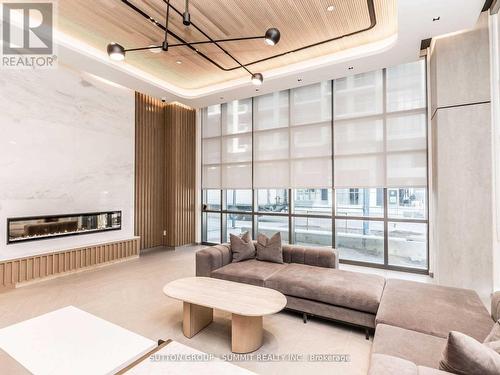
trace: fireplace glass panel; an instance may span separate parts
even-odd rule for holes
[[[121,229],[121,211],[108,212],[77,214],[54,215],[37,217],[13,218],[8,218],[8,244],[13,243],[64,236],[84,234]]]

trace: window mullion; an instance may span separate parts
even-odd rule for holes
[[[387,73],[386,69],[383,69],[382,96],[383,94],[383,135],[384,167],[384,175],[385,179],[384,194],[384,255],[384,266],[388,266],[389,259],[388,252],[388,213],[387,190],[387,111]]]
[[[331,147],[332,169],[332,181],[331,185],[332,191],[332,221],[331,225],[332,231],[332,248],[336,248],[336,222],[335,218],[336,208],[336,201],[335,178],[335,148],[334,144],[335,138],[334,132],[335,118],[335,80],[332,80],[331,83]],[[337,251],[337,256],[341,255]]]

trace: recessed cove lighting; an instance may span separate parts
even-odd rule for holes
[[[331,12],[335,10],[335,6],[334,5],[330,5],[325,9],[329,12]]]
[[[435,16],[432,20],[433,22],[438,21],[440,20],[440,16],[436,17]]]

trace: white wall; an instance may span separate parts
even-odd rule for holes
[[[7,259],[133,236],[134,178],[134,92],[84,73],[59,65],[57,69],[40,71],[26,70],[1,70],[0,75],[0,259]],[[102,211],[122,210],[122,230],[54,239],[6,245],[6,218],[11,217]]]

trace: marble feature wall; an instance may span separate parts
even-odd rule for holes
[[[123,239],[133,236],[134,184],[134,92],[86,73],[78,72],[61,65],[56,69],[40,71],[24,70],[3,70],[0,75],[0,260],[14,258],[107,241]],[[6,221],[7,217],[103,211],[122,210],[122,230],[109,232],[6,245]]]

